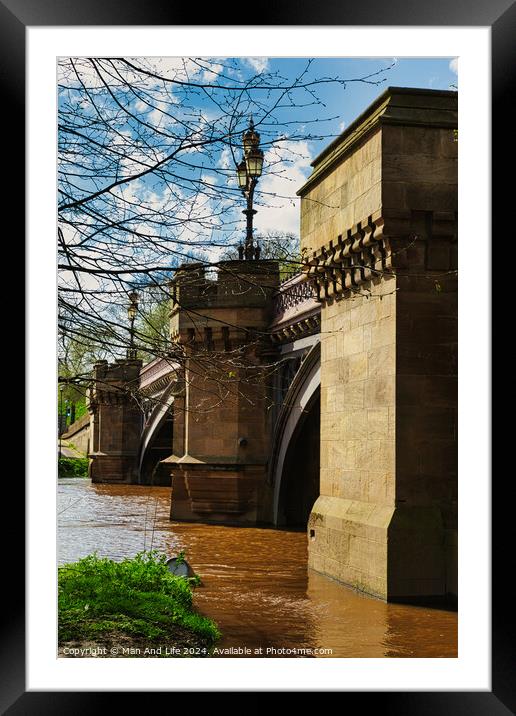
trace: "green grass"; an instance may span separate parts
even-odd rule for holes
[[[60,457],[58,460],[58,477],[88,477],[88,466],[89,462],[88,458],[78,458]]]
[[[59,642],[116,641],[117,637],[131,637],[140,642],[145,639],[150,641],[149,647],[160,640],[169,645],[178,641],[181,645],[191,645],[209,647],[221,636],[213,621],[195,612],[192,605],[193,585],[199,580],[173,576],[166,566],[166,556],[153,551],[140,553],[134,557],[118,562],[92,554],[74,563],[61,566],[58,571],[58,606]]]

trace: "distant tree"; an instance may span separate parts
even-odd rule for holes
[[[146,362],[167,353],[170,348],[170,314],[171,306],[168,291],[168,282],[162,287],[155,287],[147,290],[143,296],[143,301],[139,308],[139,315],[136,324],[136,333],[137,343],[139,347],[138,356]]]
[[[91,379],[91,372],[94,362],[106,356],[108,352],[99,348],[98,344],[89,336],[77,333],[73,336],[61,333],[59,337],[58,354],[59,395],[58,400],[58,413],[66,417],[66,423],[70,424],[84,415],[87,411],[86,389]]]
[[[299,237],[293,234],[270,232],[265,233],[258,233],[255,238],[255,242],[259,246],[260,252],[260,259],[272,259],[278,261],[280,269],[280,277],[285,278],[289,275],[299,272],[301,268],[301,254]],[[225,250],[221,255],[221,260],[228,260],[237,258],[238,254],[235,248]]]

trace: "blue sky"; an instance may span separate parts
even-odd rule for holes
[[[326,112],[328,116],[338,115],[338,120],[328,123],[327,127],[337,134],[348,125],[363,111],[389,86],[416,87],[420,88],[448,90],[453,85],[457,86],[456,62],[452,62],[452,58],[376,58],[366,59],[362,58],[350,59],[319,58],[314,60],[311,72],[313,76],[325,76],[357,79],[385,68],[385,72],[375,77],[370,77],[371,81],[384,80],[378,85],[355,82],[349,82],[344,90],[329,85],[317,91],[327,106]],[[268,58],[269,68],[292,75],[304,65],[305,59],[281,59]],[[321,151],[328,142],[324,141],[310,143],[315,153]]]
[[[189,255],[188,244],[206,248],[208,260],[216,260],[225,244],[237,245],[243,235],[245,220],[241,213],[246,204],[237,186],[235,164],[241,157],[241,135],[251,113],[260,131],[265,157],[264,172],[257,186],[255,232],[264,235],[271,232],[299,234],[299,200],[295,195],[311,172],[310,162],[389,86],[449,89],[457,85],[457,61],[451,58],[238,58],[130,58],[129,61],[169,79],[165,83],[150,76],[137,84],[138,96],[130,89],[132,71],[125,68],[127,84],[116,85],[116,69],[108,58],[97,60],[95,69],[88,58],[72,58],[60,75],[61,141],[75,152],[77,135],[68,133],[70,127],[110,148],[101,153],[85,151],[78,166],[67,167],[69,154],[62,152],[60,167],[64,176],[62,202],[83,196],[106,186],[114,179],[126,174],[129,181],[88,204],[82,225],[77,222],[84,248],[81,260],[88,261],[88,253],[98,251],[99,217],[109,216],[118,220],[106,230],[118,255],[151,258],[151,247],[144,237],[158,234],[168,249],[155,251],[152,259],[170,265],[171,258]],[[181,150],[170,163],[168,159],[160,170],[137,180],[129,178],[174,151],[174,141]],[[214,131],[221,140],[201,149],[191,146],[192,135],[205,137]],[[293,91],[293,102],[283,97],[283,88],[301,76],[304,88]],[[192,93],[175,80],[185,80],[209,87]],[[269,85],[257,87],[240,97],[239,86],[262,81]],[[139,244],[128,245],[127,229],[140,231]],[[111,84],[114,95],[107,92],[98,71]],[[187,142],[182,146],[181,134],[184,125]],[[96,122],[99,108],[106,122]],[[139,120],[146,124],[143,137]],[[67,235],[74,231],[65,225]],[[277,99],[280,104],[270,113]],[[174,240],[179,248],[174,255]],[[152,221],[157,214],[161,222]],[[228,94],[227,87],[237,90]]]
[[[258,231],[279,230],[296,232],[299,222],[299,203],[291,192],[299,188],[311,172],[310,162],[384,91],[388,86],[398,86],[446,90],[458,88],[457,61],[452,58],[358,58],[318,58],[314,60],[308,75],[315,77],[337,77],[351,80],[344,87],[331,84],[318,86],[317,93],[326,106],[319,106],[313,110],[321,119],[333,118],[320,124],[321,133],[329,136],[300,143],[300,150],[304,153],[287,171],[290,178],[290,188],[277,178],[266,177],[267,167],[264,168],[265,175],[261,181],[261,188],[290,197],[292,201],[285,201],[282,206],[275,209],[272,200],[266,213],[262,212],[256,216],[255,224]],[[297,75],[306,64],[306,58],[255,58],[256,69],[262,67],[289,77]],[[372,75],[367,82],[352,81]],[[299,116],[306,116],[309,110],[299,110]]]

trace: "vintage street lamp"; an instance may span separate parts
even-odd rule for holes
[[[242,212],[246,215],[247,220],[245,244],[239,246],[239,254],[240,258],[250,259],[259,258],[260,251],[259,247],[253,247],[253,217],[256,212],[253,208],[254,189],[262,172],[264,155],[262,150],[259,148],[260,136],[255,130],[252,118],[249,123],[249,127],[243,134],[243,142],[244,156],[241,161],[237,166],[237,174],[239,186],[247,200],[247,208]]]
[[[137,314],[139,295],[134,291],[129,293],[129,297],[130,303],[127,310],[128,316],[130,323],[130,342],[129,347],[127,350],[127,359],[133,360],[136,359],[136,350],[134,347],[134,324],[135,318]]]

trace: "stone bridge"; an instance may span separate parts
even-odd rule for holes
[[[180,358],[160,357],[142,366],[139,361],[120,360],[110,365],[104,361],[97,362],[90,399],[93,439],[90,474],[94,482],[124,482],[155,485],[171,485],[175,467],[176,482],[171,516],[180,519],[215,519],[225,522],[273,521],[275,525],[290,524],[306,525],[310,510],[318,494],[319,448],[318,431],[320,400],[320,356],[319,337],[321,304],[304,272],[286,279],[266,295],[261,297],[263,277],[257,290],[244,284],[235,289],[232,277],[264,272],[277,283],[278,267],[275,262],[254,261],[251,265],[236,260],[221,263],[220,274],[212,286],[201,266],[185,266],[174,284],[175,304],[172,323],[181,331],[189,353],[183,352]],[[197,410],[188,409],[185,393],[194,391],[198,379],[195,368],[186,363],[203,365],[206,360],[216,362],[229,354],[232,368],[249,369],[249,365],[233,365],[233,350],[216,351],[214,331],[220,330],[220,339],[254,352],[257,342],[250,334],[256,327],[248,326],[241,336],[232,336],[229,328],[235,295],[246,312],[247,323],[256,322],[253,313],[264,313],[263,302],[270,303],[264,334],[259,341],[265,372],[257,382],[248,381],[245,389],[253,392],[253,411],[267,412],[266,424],[262,427],[262,454],[251,470],[255,473],[266,470],[266,481],[269,485],[268,514],[261,508],[256,485],[251,486],[248,478],[240,480],[248,487],[242,492],[234,477],[251,471],[248,453],[253,449],[254,438],[242,416],[245,411],[233,405],[231,390],[233,379],[220,375],[210,382],[222,396],[220,405],[201,406],[210,394],[210,387],[199,390]],[[213,478],[207,485],[206,495],[190,489],[207,458],[218,470],[217,495],[213,494]],[[209,327],[204,313],[196,319],[182,315],[196,308],[206,311],[204,290],[219,290],[219,301],[210,296],[212,319],[219,326]],[[301,492],[283,476],[309,472],[309,478],[301,481],[307,488]],[[192,332],[203,335],[200,344],[192,338]],[[190,296],[201,286],[201,299]],[[191,452],[191,442],[196,443],[196,452]],[[231,290],[224,286],[230,276]]]
[[[146,365],[130,360],[96,364],[91,395],[91,480],[171,485],[171,519],[240,524],[302,525],[306,527],[311,568],[387,600],[441,599],[457,593],[457,184],[457,93],[390,87],[313,161],[313,172],[299,192],[301,199],[301,240],[305,270],[280,284],[277,263],[269,260],[223,261],[214,275],[198,264],[183,265],[176,273],[171,293],[171,353]]]

